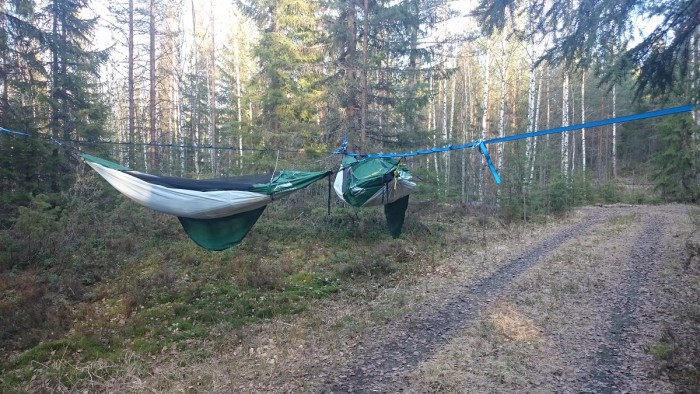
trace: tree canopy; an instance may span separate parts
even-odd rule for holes
[[[632,0],[614,1],[600,0],[560,1],[548,2],[544,0],[482,0],[474,13],[479,19],[486,33],[502,28],[511,20],[508,16],[520,8],[541,16],[537,24],[541,31],[553,34],[555,38],[545,57],[548,61],[561,62],[570,67],[586,67],[595,63],[609,80],[619,80],[623,73],[637,73],[637,93],[652,92],[658,94],[669,93],[684,77],[691,61],[693,34],[700,23],[700,0]]]

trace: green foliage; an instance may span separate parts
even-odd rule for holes
[[[541,216],[552,215],[563,215],[569,213],[574,207],[592,204],[607,204],[622,203],[641,204],[658,202],[656,198],[651,191],[645,191],[641,188],[635,191],[627,191],[625,187],[618,182],[610,181],[599,183],[585,178],[582,173],[578,173],[570,179],[563,176],[558,176],[542,187],[535,187],[531,185],[526,185],[522,188],[510,188],[501,204],[500,215],[507,220],[533,220]]]
[[[328,46],[329,56],[333,63],[331,74],[327,80],[328,88],[324,121],[327,134],[334,139],[340,139],[341,134],[347,134],[350,140],[362,145],[362,149],[370,149],[371,141],[391,141],[399,146],[414,140],[422,129],[423,111],[430,99],[430,80],[440,78],[444,70],[433,58],[437,45],[427,43],[432,32],[441,22],[450,17],[449,4],[434,0],[414,0],[398,2],[368,2],[366,10],[363,3],[333,0],[328,2],[328,15],[324,20],[324,43]]]
[[[253,51],[259,62],[259,70],[253,81],[253,85],[258,93],[263,107],[263,130],[271,133],[270,138],[274,146],[296,147],[304,145],[302,140],[313,140],[318,137],[320,131],[315,124],[323,97],[321,66],[323,55],[319,44],[320,32],[317,27],[318,3],[295,0],[272,1],[266,0],[238,1],[238,4],[248,16],[255,20],[262,34]]]
[[[697,126],[692,124],[690,118],[685,116],[680,118],[669,118],[662,123],[659,130],[662,149],[653,157],[652,162],[654,169],[652,179],[657,190],[661,191],[666,200],[688,202],[697,202],[700,198],[700,164],[698,160],[700,149],[697,136],[700,131]]]
[[[10,218],[16,214],[17,207],[26,206],[32,201],[32,197],[41,194],[52,194],[67,189],[74,179],[73,173],[63,151],[49,145],[34,137],[15,137],[2,134],[0,138],[0,224],[8,224]]]
[[[604,68],[605,78],[609,81],[616,81],[628,74],[636,71],[638,97],[649,90],[657,95],[672,92],[678,88],[691,65],[693,35],[700,22],[694,16],[700,9],[700,4],[694,0],[650,2],[643,0],[631,0],[622,2],[599,1],[595,2],[580,2],[574,5],[568,2],[553,2],[551,8],[545,13],[541,2],[530,2],[525,11],[535,18],[535,23],[543,33],[558,35],[558,41],[545,56],[548,60],[583,67],[594,66]],[[475,12],[487,32],[503,29],[508,19],[518,14],[520,2],[515,0],[481,0]],[[648,19],[658,18],[660,22],[638,43],[623,50],[625,42],[629,41],[636,32],[631,27],[640,14]]]
[[[21,209],[9,228],[0,230],[0,239],[7,248],[0,255],[0,345],[16,355],[0,364],[7,373],[0,388],[18,387],[35,361],[43,363],[67,387],[78,386],[82,375],[79,369],[59,373],[58,369],[66,359],[76,365],[93,360],[118,360],[126,352],[157,355],[166,349],[187,347],[194,341],[215,339],[222,330],[230,330],[263,320],[300,313],[319,300],[344,291],[355,282],[374,281],[380,285],[403,278],[414,263],[425,260],[425,255],[418,252],[421,242],[431,242],[425,249],[435,252],[445,244],[437,241],[437,224],[424,225],[415,217],[408,217],[402,239],[393,240],[387,231],[381,208],[359,211],[335,206],[329,217],[324,209],[328,192],[325,187],[311,187],[272,205],[243,243],[235,248],[221,252],[209,252],[199,248],[184,236],[177,221],[170,217],[141,209],[108,187],[101,179],[90,172],[80,177],[70,190],[61,194],[36,196],[27,207]]]
[[[54,137],[60,137],[65,139],[78,138],[97,139],[102,133],[102,127],[108,110],[98,93],[97,79],[101,65],[106,59],[106,53],[87,49],[97,26],[97,19],[85,19],[81,14],[89,5],[88,0],[77,0],[69,1],[51,0],[45,7],[45,11],[51,19],[50,31],[45,33],[48,49],[51,55],[51,64],[50,77],[52,82],[47,103],[51,111],[49,123],[49,127]]]

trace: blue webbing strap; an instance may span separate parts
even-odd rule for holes
[[[621,123],[675,114],[692,111],[695,105],[686,105],[677,107],[624,116],[568,126],[561,127],[528,133],[524,133],[481,141],[477,141],[461,145],[451,145],[403,153],[391,153],[361,154],[346,151],[347,142],[347,138],[344,136],[343,145],[333,154],[342,154],[347,156],[363,158],[391,158],[410,157],[441,152],[477,147],[482,143],[485,145],[510,141],[563,132],[595,127],[603,126],[615,123]]]
[[[695,105],[686,105],[683,106],[647,112],[643,113],[595,121],[591,122],[545,130],[529,133],[517,134],[512,136],[490,139],[483,142],[486,144],[499,143],[533,137],[582,129],[609,125],[615,123],[621,123],[675,114],[692,111]]]
[[[480,152],[484,157],[485,158],[487,163],[496,183],[499,184],[501,183],[501,180],[497,170],[494,165],[491,159],[488,151],[485,145],[485,141],[478,141],[478,148]]]
[[[27,137],[31,136],[30,134],[22,132],[15,131],[0,127],[0,131],[3,132],[10,134],[17,135],[25,137]]]
[[[348,141],[347,136],[348,135],[344,135],[343,138],[341,146],[335,151],[334,150],[333,154],[345,154],[345,153],[347,146]]]
[[[63,148],[65,148],[65,144],[60,141],[56,139],[52,136],[48,138],[50,139],[49,140],[59,146]]]

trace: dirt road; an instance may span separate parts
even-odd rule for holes
[[[659,290],[669,269],[681,269],[679,257],[681,232],[688,231],[687,209],[679,206],[588,208],[580,211],[580,220],[539,241],[526,242],[521,253],[498,263],[498,268],[484,277],[455,284],[444,301],[429,301],[409,315],[367,334],[358,345],[355,360],[321,391],[333,392],[405,391],[505,392],[673,392],[673,386],[655,373],[656,362],[649,351],[659,340],[664,324],[673,319]]]
[[[237,334],[218,356],[185,366],[163,367],[161,372],[131,388],[162,388],[172,392],[194,388],[212,392],[457,392],[561,392],[565,393],[602,392],[663,393],[689,389],[694,383],[667,371],[698,363],[684,354],[700,351],[697,336],[700,317],[700,266],[686,260],[685,241],[694,228],[688,205],[585,207],[566,220],[525,228],[505,227],[482,234],[480,228],[465,228],[464,239],[471,239],[448,261],[441,262],[420,280],[379,291],[372,301],[350,295],[344,300],[335,300],[292,321],[278,321]]]

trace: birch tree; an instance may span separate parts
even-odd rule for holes
[[[486,47],[485,52],[485,57],[483,65],[484,69],[484,76],[482,100],[481,129],[481,134],[480,139],[483,140],[487,139],[489,128],[489,110],[490,88],[490,78],[491,56],[490,50]],[[479,202],[483,202],[484,192],[483,188],[484,184],[484,171],[485,159],[481,156],[481,165],[479,171],[479,193],[478,191],[479,198]]]
[[[585,82],[586,84],[585,72],[582,72],[581,77],[581,123],[585,123],[586,121]],[[586,167],[586,129],[582,127],[581,132],[581,149],[582,153],[581,162],[581,167],[582,173],[585,179]]]
[[[569,126],[569,99],[570,79],[568,73],[564,71],[562,86],[562,127]],[[569,174],[569,132],[563,132],[561,135],[561,173],[568,178]]]
[[[209,28],[210,40],[208,68],[207,72],[208,82],[209,118],[208,124],[209,130],[209,139],[210,143],[213,148],[218,145],[217,130],[217,104],[216,100],[217,66],[216,57],[217,59],[216,47],[216,43],[215,9],[214,4],[210,1],[210,23]],[[210,149],[210,159],[213,176],[218,177],[220,172],[217,157],[217,149]]]

